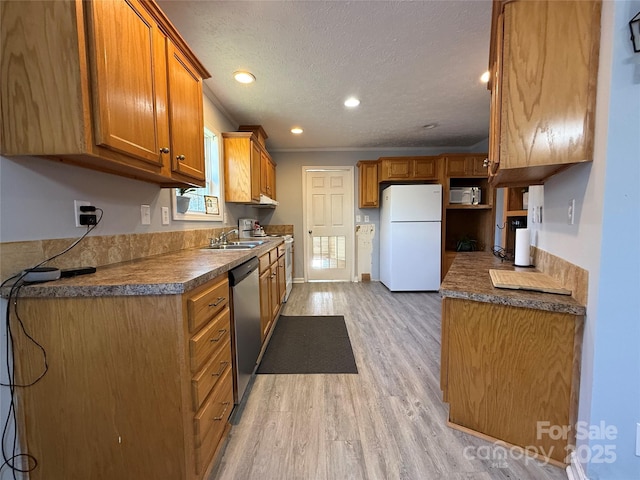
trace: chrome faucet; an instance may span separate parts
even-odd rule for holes
[[[233,228],[229,231],[225,232],[222,233],[218,239],[218,243],[224,245],[228,244],[228,242],[227,237],[232,234],[234,233],[238,233],[238,229]]]

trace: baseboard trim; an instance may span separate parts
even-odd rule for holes
[[[589,480],[585,473],[574,452],[572,452],[570,456],[570,464],[566,467],[566,471],[568,480]]]

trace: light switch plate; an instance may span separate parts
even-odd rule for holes
[[[162,225],[169,225],[170,223],[169,207],[162,207],[161,212],[162,210]]]
[[[355,219],[358,223],[362,221],[361,219],[361,215],[356,215]]]
[[[151,223],[150,205],[141,205],[141,221],[142,225],[150,225]]]
[[[370,217],[367,215],[365,215],[364,218],[364,222],[366,223],[370,221]]]

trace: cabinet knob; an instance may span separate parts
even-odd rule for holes
[[[312,233],[312,230],[308,230],[308,232],[311,236]]]
[[[489,159],[487,158],[485,158],[483,162],[483,167],[488,167],[489,163]]]
[[[164,154],[168,154],[170,152],[169,148],[165,147],[161,148],[160,149],[160,153]]]
[[[178,155],[177,154],[176,159],[180,161],[184,161],[186,157],[184,156],[186,155]]]

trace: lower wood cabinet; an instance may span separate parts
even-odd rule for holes
[[[282,306],[286,290],[286,280],[285,259],[284,255],[285,247],[282,245],[271,250],[260,257],[259,277],[260,300],[262,343],[267,339]]]
[[[577,419],[577,406],[583,316],[445,297],[443,301],[442,320],[441,385],[445,402],[449,403],[449,425],[484,438],[496,439],[525,448],[558,465],[564,465],[571,445],[575,445],[575,423]],[[546,434],[538,428],[538,422],[547,422],[548,426],[567,428],[568,435],[562,438]]]
[[[200,480],[205,478],[211,469],[216,451],[230,427],[228,419],[233,407],[233,393],[228,280],[225,274],[183,295],[52,298],[21,298],[20,315],[28,331],[46,350],[49,370],[41,380],[31,387],[17,390],[20,433],[26,451],[37,459],[39,466],[29,475],[32,480],[102,479],[107,480],[171,479]],[[15,332],[16,381],[29,384],[43,371],[41,351],[27,340],[21,332]]]

